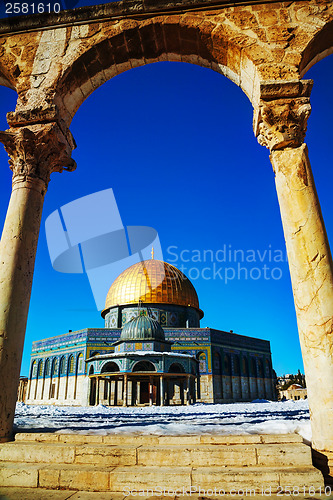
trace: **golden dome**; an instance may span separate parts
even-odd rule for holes
[[[117,306],[131,304],[137,304],[140,300],[143,304],[147,303],[156,304],[169,304],[185,306],[190,306],[198,310],[201,318],[203,314],[199,307],[199,303],[197,294],[191,282],[180,270],[168,263],[158,260],[152,259],[140,262],[133,265],[121,273],[112,284],[107,294],[105,306],[102,316],[107,312],[107,309]]]

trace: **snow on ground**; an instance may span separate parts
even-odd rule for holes
[[[272,434],[298,433],[310,442],[311,438],[308,401],[296,401],[274,402],[263,400],[250,403],[216,404],[197,404],[189,406],[149,407],[108,407],[101,405],[94,407],[78,407],[26,405],[22,403],[17,403],[14,427],[16,432],[25,432],[29,431],[44,432],[99,434],[127,433],[167,435],[202,434],[206,433],[223,434]]]

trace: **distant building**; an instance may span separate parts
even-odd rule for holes
[[[27,404],[93,405],[100,403],[111,406],[124,405],[154,404],[158,405],[190,404],[196,402],[218,403],[242,401],[250,401],[257,398],[273,399],[275,395],[275,378],[272,366],[270,345],[267,341],[209,328],[200,328],[200,320],[203,316],[195,289],[185,275],[172,265],[152,258],[135,264],[119,275],[110,288],[102,315],[105,320],[105,328],[79,330],[33,343],[27,397]]]
[[[289,389],[284,390],[280,390],[280,395],[281,399],[292,400],[308,399],[307,398],[307,389],[298,384],[292,384],[292,385],[287,388]]]

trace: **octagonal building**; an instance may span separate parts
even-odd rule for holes
[[[171,264],[153,258],[135,264],[121,273],[112,284],[108,292],[102,316],[105,321],[105,328],[87,329],[68,333],[44,340],[33,342],[26,403],[31,404],[90,405],[101,404],[112,406],[192,404],[196,402],[217,403],[244,401],[256,399],[275,399],[275,376],[272,366],[270,345],[267,341],[210,328],[200,328],[200,320],[204,317],[194,286],[184,274]]]

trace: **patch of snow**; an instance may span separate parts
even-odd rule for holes
[[[278,402],[262,400],[256,400],[250,403],[210,404],[199,403],[189,406],[178,406],[110,407],[101,405],[89,407],[56,406],[48,405],[26,405],[22,403],[17,404],[14,424],[16,433],[29,431],[44,432],[98,434],[118,434],[122,433],[167,435],[202,434],[278,434],[297,433],[311,443],[311,433],[308,404],[307,400]]]

